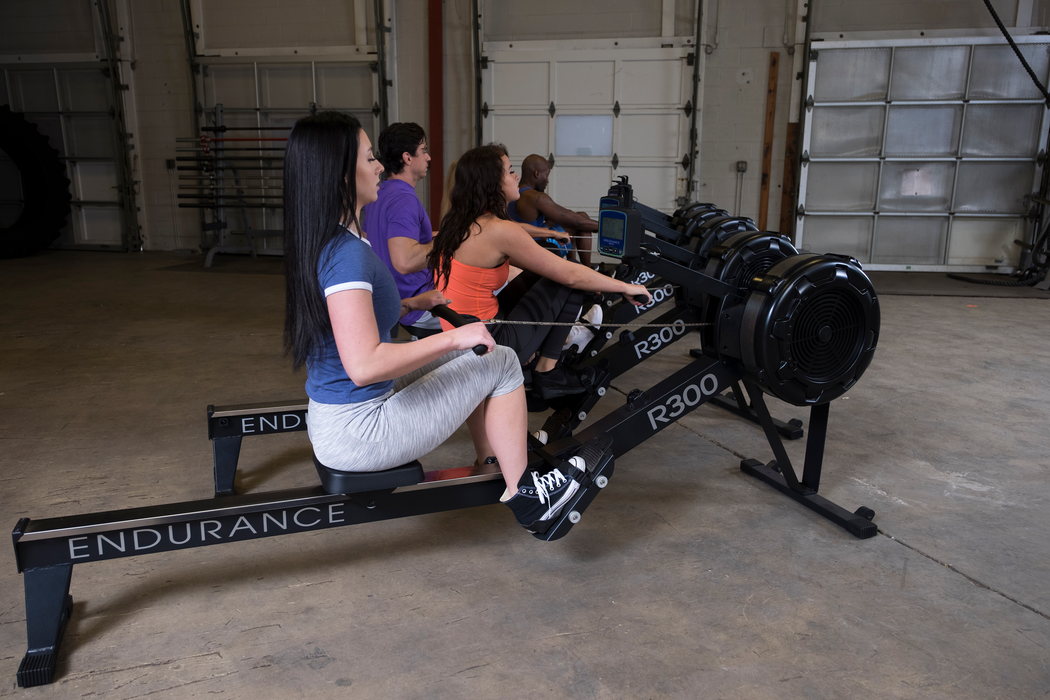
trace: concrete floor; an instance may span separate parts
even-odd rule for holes
[[[884,295],[882,335],[874,363],[854,389],[834,403],[821,494],[848,508],[873,507],[881,535],[863,542],[739,471],[740,457],[772,458],[758,428],[705,406],[617,461],[614,479],[566,539],[546,544],[523,533],[501,506],[76,566],[71,589],[75,604],[54,685],[18,690],[14,676],[26,645],[22,582],[8,549],[0,573],[0,696],[81,698],[733,698],[1044,698],[1050,696],[1050,458],[1046,450],[1050,410],[1050,305],[1045,298],[985,298],[976,287],[973,297]],[[303,397],[302,376],[293,375],[281,353],[283,290],[280,275],[204,272],[199,259],[166,254],[133,255],[50,252],[25,260],[0,261],[0,460],[4,488],[0,498],[7,522],[210,497],[212,452],[206,434],[205,405]],[[244,441],[239,486],[260,491],[315,484],[305,432]],[[617,380],[593,416],[618,407],[629,389],[647,387],[687,362],[690,338]],[[463,430],[423,463],[457,467],[471,458]],[[240,272],[275,272],[274,261],[237,262]],[[808,418],[804,410],[771,401],[775,416]]]

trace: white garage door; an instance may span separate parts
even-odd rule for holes
[[[554,160],[548,192],[560,205],[596,216],[600,197],[606,193],[613,176],[628,175],[637,198],[647,205],[668,212],[675,210],[677,198],[687,192],[688,167],[681,164],[689,148],[689,120],[686,107],[691,98],[692,47],[551,50],[549,42],[486,42],[487,69],[482,70],[483,139],[505,144],[517,169],[526,155],[537,153]]]

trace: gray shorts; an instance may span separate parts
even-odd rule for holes
[[[410,462],[430,452],[452,435],[483,400],[511,392],[524,382],[516,354],[507,347],[497,345],[491,353],[479,357],[469,350],[450,353],[396,380],[394,389],[385,395],[362,403],[340,404],[323,404],[310,399],[307,417],[308,433],[318,460],[329,468],[347,471],[379,471]]]

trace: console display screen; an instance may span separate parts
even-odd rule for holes
[[[599,250],[603,254],[618,258],[622,257],[624,249],[626,218],[622,213],[603,211],[599,217]]]
[[[624,237],[625,219],[615,216],[601,217],[600,234],[601,238],[607,238],[613,241],[622,241]]]

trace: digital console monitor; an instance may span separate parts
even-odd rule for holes
[[[616,258],[637,255],[637,249],[640,242],[641,228],[641,220],[640,213],[635,209],[614,208],[600,210],[599,215],[598,247],[601,254]]]

